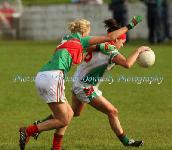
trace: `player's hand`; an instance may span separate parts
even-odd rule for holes
[[[106,55],[109,55],[113,52],[112,51],[116,50],[115,49],[114,45],[112,45],[107,42],[106,43],[102,43],[97,45],[97,50],[101,52]]]
[[[141,16],[134,16],[127,26],[129,30],[132,29],[139,23],[143,20],[143,17]]]
[[[142,46],[138,48],[137,47],[137,51],[140,53],[142,53],[142,52],[151,50],[151,48],[147,46]]]

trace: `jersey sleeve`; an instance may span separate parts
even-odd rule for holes
[[[112,64],[112,62],[113,64],[112,59],[119,54],[121,53],[116,49],[114,49],[111,54],[110,56],[109,63]]]
[[[90,46],[89,42],[92,37],[93,36],[86,36],[84,37],[83,37],[79,40],[81,40],[81,43],[84,49],[88,48]]]
[[[112,51],[118,51],[115,46],[108,43],[100,43],[102,44],[98,44],[96,48],[97,50],[102,52],[103,53],[107,55],[110,55]]]

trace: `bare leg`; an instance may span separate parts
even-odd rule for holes
[[[80,116],[81,113],[84,108],[85,108],[86,104],[81,102],[82,101],[77,100],[79,99],[74,95],[72,95],[72,108],[74,115],[74,117]],[[54,116],[51,114],[45,118],[39,121],[44,122],[48,120],[53,119],[54,119]],[[68,106],[69,108],[68,107],[69,111],[71,111],[70,108],[70,106]]]
[[[74,114],[74,117],[76,117],[80,116],[81,111],[83,110],[86,104],[83,103],[79,101],[75,95],[72,95],[72,107]],[[41,127],[47,125],[47,123],[54,121],[55,118],[54,117],[51,113],[50,115],[45,118],[39,121],[41,122]],[[60,127],[58,130],[57,128],[55,133],[60,135],[64,135],[65,131],[67,128],[67,126],[63,127]],[[67,101],[67,106],[68,112],[71,112],[72,111],[70,106]],[[37,136],[39,136],[39,134],[36,134],[34,138],[37,139]],[[39,127],[40,123],[38,123],[38,125]],[[69,114],[72,115],[73,113]],[[41,132],[40,129],[39,132]]]
[[[74,113],[74,117],[80,116],[80,115],[82,111],[86,105],[87,104],[83,103],[80,101],[78,99],[75,95],[72,95],[72,108]]]
[[[66,127],[72,118],[73,117],[73,113],[72,109],[68,103],[59,103],[55,102],[57,103],[49,103],[48,105],[53,113],[54,118],[38,124],[36,125],[31,125],[26,128],[27,127],[24,127],[20,128],[19,133],[20,131],[20,139],[19,141],[20,149],[23,150],[25,149],[25,146],[28,141],[30,136],[33,136],[39,132],[46,131],[50,130],[55,129],[57,130],[55,134],[54,133],[53,144],[53,149],[60,150],[63,136],[64,134],[65,129],[63,129],[61,132],[61,128],[64,128]]]
[[[120,122],[118,118],[118,110],[108,101],[102,96],[99,97],[90,102],[89,104],[98,110],[108,115],[109,122],[112,129],[122,143],[123,145],[127,146],[138,147],[143,145],[143,141],[141,140],[136,141],[134,140],[130,140],[125,134],[120,124]]]
[[[58,129],[57,128],[55,133],[59,135],[64,135],[66,130],[68,126],[63,127]],[[71,118],[73,116],[73,112],[71,107],[67,102],[67,106],[68,112],[71,112],[67,115],[69,115],[68,118]],[[72,116],[71,117],[71,115],[72,115]]]
[[[76,117],[80,116],[81,111],[83,110],[86,104],[83,103],[79,101],[75,95],[72,95],[72,108],[74,113],[74,117]],[[67,126],[66,126],[62,128],[61,128],[57,130],[56,129],[56,134],[63,135],[64,135],[65,132],[67,128]],[[69,104],[68,105],[69,113],[71,110],[71,108]]]
[[[48,104],[50,108],[53,113],[54,119],[51,119],[41,123],[37,125],[40,132],[43,131],[45,131],[53,129],[57,129],[67,126],[71,119],[72,119],[73,113],[73,112],[68,103],[50,103]]]
[[[107,99],[102,96],[99,97],[90,102],[89,104],[98,110],[106,114],[107,114],[109,121],[110,125],[112,129],[115,133],[118,136],[122,134],[123,134],[124,131],[123,130],[121,126],[120,122],[118,118],[118,111]]]

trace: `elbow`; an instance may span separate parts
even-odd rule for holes
[[[131,64],[127,63],[123,66],[127,69],[129,69],[133,66]]]

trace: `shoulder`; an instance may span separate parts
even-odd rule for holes
[[[65,40],[71,39],[74,38],[80,39],[81,38],[81,34],[77,33],[72,33],[68,34],[65,34],[62,39]]]

